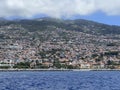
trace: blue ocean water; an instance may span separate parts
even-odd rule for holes
[[[83,72],[85,71],[78,72],[72,71],[68,72],[70,71],[58,72],[60,71],[53,72],[45,71],[47,72],[42,71],[44,72],[0,72],[0,90],[120,90],[120,72],[118,71],[88,71]]]

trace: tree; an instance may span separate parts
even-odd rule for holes
[[[56,59],[55,61],[54,59],[53,66],[57,68],[61,68],[61,65],[58,59]]]

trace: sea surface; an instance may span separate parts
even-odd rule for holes
[[[0,90],[120,90],[120,71],[43,71],[37,72],[27,71],[25,72],[0,72]]]

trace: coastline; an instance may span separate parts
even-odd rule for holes
[[[120,69],[0,69],[0,72],[15,72],[28,71],[120,71]]]

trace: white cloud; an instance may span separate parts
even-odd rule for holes
[[[106,13],[108,15],[120,15],[120,0],[0,0],[0,17],[8,17],[13,16],[28,17],[26,18],[31,17],[38,14],[44,14],[53,17],[59,17],[57,18],[64,16],[64,17],[68,17],[76,15],[87,15],[92,14],[98,11],[100,11]]]

